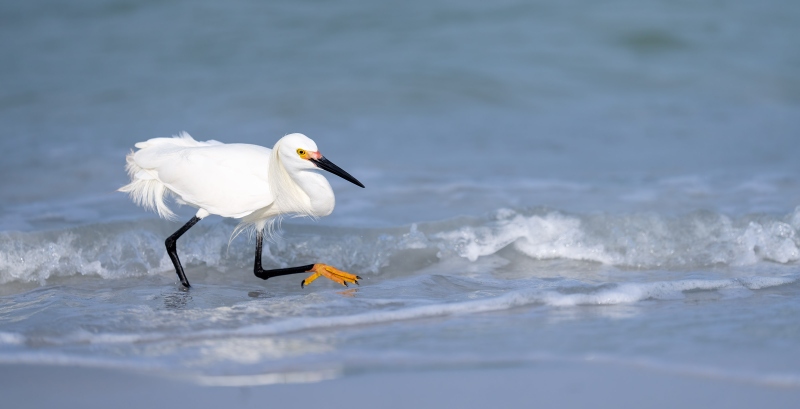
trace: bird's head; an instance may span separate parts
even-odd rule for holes
[[[277,149],[282,161],[287,168],[292,168],[298,170],[311,170],[322,169],[334,174],[363,188],[365,186],[355,178],[324,157],[319,151],[316,144],[313,140],[302,134],[298,133],[294,133],[285,136],[279,140],[275,147]]]

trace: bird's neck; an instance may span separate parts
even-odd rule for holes
[[[321,217],[329,215],[333,210],[335,203],[335,198],[331,186],[325,177],[315,171],[309,170],[303,170],[292,175],[292,178],[298,186],[308,197],[310,202],[310,206],[314,216]]]
[[[271,216],[286,214],[300,216],[320,217],[329,214],[333,208],[333,193],[324,177],[314,172],[297,169],[287,169],[282,162],[279,153],[279,147],[277,143],[269,162],[268,181],[274,201],[270,208],[272,209]]]

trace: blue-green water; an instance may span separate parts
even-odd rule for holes
[[[764,384],[800,387],[800,301],[800,163],[797,159],[800,134],[800,2],[745,2],[418,2],[393,6],[369,2],[19,2],[0,5],[0,124],[0,295],[0,362],[49,363],[154,369],[158,372],[188,374],[211,384],[256,383],[264,374],[289,373],[312,380],[398,367],[410,369],[535,363],[542,360],[604,360]],[[366,190],[332,179],[338,205],[332,215],[318,221],[285,220],[283,236],[265,249],[264,264],[272,267],[327,262],[365,277],[360,287],[346,291],[322,280],[303,290],[296,275],[262,282],[251,275],[253,241],[241,236],[228,243],[236,221],[208,218],[180,239],[178,246],[193,288],[181,290],[162,243],[181,224],[161,221],[114,190],[126,183],[124,157],[137,141],[176,134],[184,129],[197,138],[271,145],[282,135],[297,131],[311,136],[324,154],[366,184]],[[194,211],[184,207],[179,213],[188,221]]]

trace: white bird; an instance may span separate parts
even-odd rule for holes
[[[335,203],[334,194],[326,178],[319,173],[320,169],[333,173],[363,188],[363,184],[327,159],[320,153],[314,141],[302,134],[295,133],[284,136],[271,149],[252,144],[226,144],[213,140],[202,142],[194,140],[187,132],[171,138],[156,138],[134,144],[138,150],[127,155],[127,170],[131,182],[118,190],[127,193],[135,203],[158,213],[162,218],[174,219],[175,215],[164,202],[171,194],[178,203],[192,206],[199,209],[192,219],[165,240],[165,245],[182,285],[190,287],[176,251],[176,241],[197,222],[210,215],[242,219],[235,232],[252,226],[256,232],[256,247],[254,274],[264,280],[277,276],[307,272],[314,273],[300,283],[302,288],[322,275],[345,286],[350,282],[358,284],[360,277],[321,263],[280,269],[264,270],[261,263],[263,232],[279,217],[285,215],[316,217],[328,216],[333,210]]]

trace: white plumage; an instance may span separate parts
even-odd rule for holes
[[[318,168],[296,155],[298,147],[310,152],[317,151],[317,145],[303,134],[290,134],[280,139],[273,149],[251,144],[224,144],[214,140],[202,142],[194,140],[188,133],[184,133],[172,138],[156,138],[134,145],[140,149],[127,155],[127,170],[132,182],[119,190],[128,193],[134,202],[158,213],[163,218],[174,219],[175,215],[165,202],[169,195],[173,195],[177,202],[198,208],[197,216],[201,219],[211,214],[234,218],[243,218],[245,223],[254,225],[259,229],[264,228],[264,223],[280,215],[290,215],[320,217],[329,215],[335,206],[335,197],[328,181],[317,172]],[[283,150],[289,155],[280,155]]]
[[[134,144],[137,149],[126,156],[127,169],[131,182],[118,190],[128,193],[135,203],[156,212],[163,218],[174,219],[175,215],[165,202],[172,195],[178,203],[189,205],[198,209],[194,218],[166,241],[167,250],[184,285],[189,287],[176,253],[175,241],[198,221],[210,215],[242,219],[236,231],[253,226],[257,233],[256,275],[264,279],[285,273],[259,275],[262,231],[282,215],[317,217],[327,216],[334,210],[335,199],[331,186],[319,170],[326,170],[364,188],[360,182],[321,155],[314,141],[304,135],[297,133],[286,135],[277,142],[272,149],[250,144],[226,144],[213,140],[202,142],[194,140],[187,132],[171,138],[156,138]],[[314,264],[315,276],[303,282],[310,282],[320,275],[327,276],[331,269],[344,274],[345,281],[333,280],[341,283],[356,282],[348,274],[321,264]],[[321,272],[317,266],[326,266]]]

